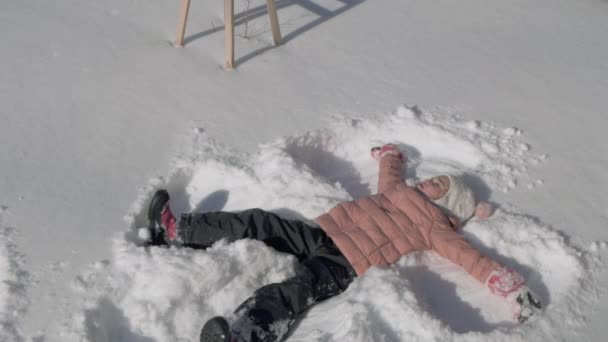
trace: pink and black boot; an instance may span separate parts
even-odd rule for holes
[[[159,189],[154,195],[149,206],[148,211],[149,228],[151,237],[150,240],[150,245],[164,245],[174,240],[176,236],[176,220],[170,209],[169,202],[170,197],[167,191],[163,189]]]
[[[207,321],[202,330],[200,336],[200,342],[237,342],[236,338],[233,338],[231,335],[229,324],[227,320],[224,317],[218,316]]]

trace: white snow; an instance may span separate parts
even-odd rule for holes
[[[24,270],[23,263],[23,256],[18,250],[13,241],[14,229],[5,225],[4,220],[6,213],[6,209],[2,208],[0,211],[0,328],[0,341],[24,341],[24,336],[20,322],[22,319],[28,304],[28,299],[26,295],[26,289],[28,282],[28,273]]]
[[[410,156],[408,175],[410,182],[439,172],[464,172],[480,197],[501,207],[491,221],[471,223],[464,232],[484,251],[524,273],[548,305],[542,318],[523,326],[512,326],[501,303],[495,303],[458,269],[430,255],[411,255],[387,270],[374,270],[354,283],[347,292],[310,310],[292,334],[291,341],[512,340],[605,340],[608,299],[600,285],[608,281],[605,263],[608,216],[608,158],[606,102],[608,91],[608,6],[600,0],[436,0],[349,0],[277,1],[284,43],[274,49],[263,0],[254,0],[246,39],[242,19],[237,20],[236,70],[223,71],[222,1],[192,2],[185,48],[172,48],[178,9],[177,1],[147,0],[74,1],[0,0],[0,243],[0,341],[193,341],[205,318],[230,311],[256,287],[291,275],[294,260],[249,241],[198,251],[138,247],[138,229],[146,225],[143,213],[154,188],[168,187],[174,210],[233,210],[259,206],[295,218],[310,219],[338,201],[374,192],[377,171],[367,152],[373,144],[397,142]],[[248,4],[235,1],[237,14]],[[260,261],[251,269],[249,259]]]
[[[160,341],[195,340],[203,322],[216,315],[228,315],[259,286],[287,278],[294,272],[294,258],[274,252],[257,241],[243,240],[230,245],[220,242],[205,251],[180,248],[142,248],[136,231],[145,224],[145,209],[153,188],[168,188],[173,196],[171,205],[174,212],[241,209],[260,207],[293,218],[312,219],[340,201],[373,193],[377,182],[377,163],[369,156],[367,147],[378,141],[394,141],[406,151],[411,176],[421,178],[448,171],[474,175],[477,189],[485,185],[512,182],[526,175],[516,170],[536,156],[529,154],[484,154],[482,146],[496,141],[496,130],[484,124],[473,138],[455,135],[462,122],[454,117],[443,117],[424,112],[416,116],[402,115],[405,107],[400,107],[395,115],[370,118],[335,118],[327,128],[261,145],[259,151],[251,154],[241,154],[219,145],[203,134],[194,133],[191,153],[175,158],[169,177],[151,181],[134,205],[128,217],[131,227],[125,238],[120,234],[113,241],[111,260],[91,267],[73,283],[86,300],[79,313],[65,324],[63,334],[77,340],[110,341],[114,340],[135,341],[148,338]],[[469,222],[465,233],[471,241],[487,254],[520,272],[539,295],[546,308],[545,315],[523,326],[514,323],[506,303],[494,297],[461,269],[433,253],[420,253],[407,256],[396,265],[385,270],[375,269],[355,281],[345,293],[311,309],[290,337],[290,341],[326,340],[330,341],[427,340],[536,340],[543,337],[561,338],[564,331],[581,329],[580,312],[586,311],[583,304],[598,295],[598,248],[581,249],[568,243],[562,234],[529,216],[499,209],[489,220]],[[514,139],[501,147],[505,151],[517,150],[523,142]],[[476,156],[460,162],[453,157],[468,154]],[[433,135],[434,143],[426,146],[426,135]]]

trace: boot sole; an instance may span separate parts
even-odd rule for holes
[[[200,337],[200,342],[230,342],[230,337],[229,325],[225,318],[218,316],[213,318],[206,322],[201,332]]]

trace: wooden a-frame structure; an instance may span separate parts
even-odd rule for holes
[[[225,69],[231,69],[234,67],[234,0],[224,0],[225,43]],[[184,37],[190,4],[190,0],[181,0],[179,19],[177,32],[175,46],[182,47],[184,43]],[[274,45],[277,46],[280,44],[281,36],[276,9],[275,0],[266,0],[271,27]]]

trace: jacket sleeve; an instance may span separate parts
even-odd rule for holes
[[[393,187],[398,183],[403,182],[402,173],[406,163],[396,156],[391,154],[388,154],[380,159],[379,166],[378,189],[378,193],[381,193]]]
[[[504,266],[490,258],[485,256],[473,246],[459,233],[455,231],[449,226],[440,224],[435,224],[431,231],[430,238],[431,249],[438,253],[441,256],[464,268],[464,270],[483,284],[493,271]]]

